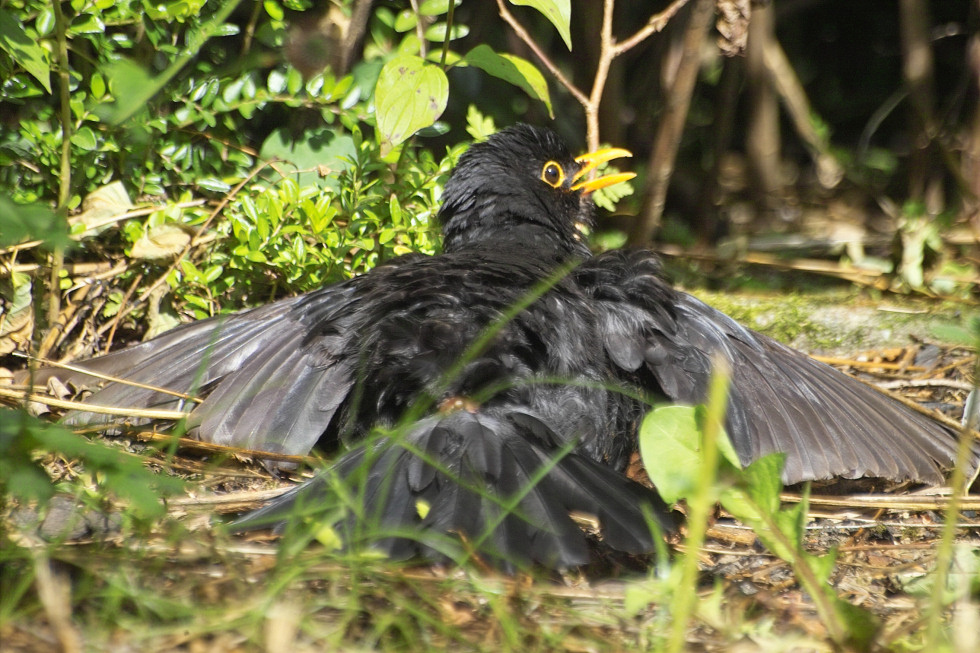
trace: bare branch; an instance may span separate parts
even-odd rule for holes
[[[614,56],[618,56],[634,47],[654,33],[661,31],[675,14],[683,7],[688,4],[689,0],[674,0],[674,2],[658,14],[651,16],[646,25],[631,36],[614,46]]]

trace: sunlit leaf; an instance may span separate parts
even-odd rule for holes
[[[50,81],[50,70],[45,52],[35,39],[30,38],[16,16],[10,11],[0,10],[0,49],[7,52],[14,61],[23,68],[41,84],[48,93],[52,92]]]
[[[448,80],[440,68],[416,56],[397,56],[385,64],[378,79],[375,92],[377,123],[381,138],[381,150],[383,155],[388,153],[397,145],[405,141],[420,129],[432,125],[445,109],[448,99]]]
[[[555,27],[571,52],[572,48],[570,33],[570,19],[571,13],[570,0],[510,0],[511,4],[518,5],[529,6],[535,8],[547,17]]]
[[[504,80],[524,90],[530,97],[542,101],[546,106],[550,116],[554,117],[547,81],[537,68],[529,61],[513,55],[496,53],[488,45],[480,44],[465,55],[464,60],[467,64],[481,69],[489,74]]]
[[[81,128],[71,136],[71,143],[82,150],[89,151],[95,150],[97,147],[97,141],[94,133],[91,128],[86,126]]]
[[[133,246],[131,252],[133,258],[145,260],[155,260],[169,258],[181,252],[190,241],[191,236],[175,224],[161,224],[151,227]]]

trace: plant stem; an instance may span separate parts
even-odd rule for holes
[[[961,431],[955,465],[950,479],[951,495],[947,507],[941,536],[936,553],[936,563],[930,600],[926,613],[926,650],[938,650],[949,645],[941,641],[942,615],[950,568],[953,562],[953,551],[961,500],[967,493],[970,479],[966,476],[966,468],[969,463],[971,446],[974,441],[974,431],[977,426],[976,411],[971,411]],[[974,378],[980,385],[980,357],[976,357],[974,363]]]
[[[440,58],[440,65],[445,71],[446,67],[446,60],[449,48],[454,20],[455,0],[450,0],[448,7],[447,20],[447,28]]]
[[[58,78],[61,128],[62,134],[58,197],[58,210],[65,215],[71,194],[71,146],[72,126],[70,100],[70,81],[67,38],[67,22],[60,3],[56,1],[52,4],[55,20],[56,44],[56,54],[58,65]],[[47,325],[55,325],[60,315],[60,276],[64,261],[64,248],[58,247],[52,252],[47,301]],[[45,356],[47,351],[40,351],[40,355]]]
[[[726,412],[731,372],[729,362],[721,356],[714,356],[713,361],[713,371],[709,388],[702,445],[702,454],[695,494],[689,498],[688,531],[685,543],[685,553],[681,561],[681,579],[671,604],[672,624],[666,650],[671,653],[679,653],[685,649],[686,634],[697,596],[698,554],[704,542],[708,523],[715,500],[715,478],[718,466],[718,440]]]

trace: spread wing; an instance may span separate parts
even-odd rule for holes
[[[350,330],[343,327],[354,311],[351,285],[342,284],[227,316],[221,316],[181,326],[152,340],[77,364],[86,370],[201,398],[200,404],[167,393],[112,381],[87,398],[86,403],[125,408],[158,408],[190,410],[188,431],[205,441],[253,449],[305,455],[327,429],[337,409],[355,384],[352,365],[342,356]],[[46,369],[38,373],[40,383],[51,375],[76,384],[91,384],[98,379],[80,372]],[[70,423],[105,423],[116,418],[77,410],[65,418]]]
[[[583,265],[577,273],[586,290],[599,302],[597,309],[603,324],[603,345],[613,366],[630,382],[679,404],[703,402],[711,370],[711,357],[717,352],[727,358],[733,371],[726,428],[744,464],[774,451],[787,454],[783,477],[787,484],[816,479],[874,477],[939,484],[954,461],[958,437],[952,430],[860,382],[754,331],[744,328],[725,315],[685,293],[675,291],[660,278],[658,261],[649,252],[617,252],[607,253]],[[973,446],[972,469],[978,465],[980,445]]]

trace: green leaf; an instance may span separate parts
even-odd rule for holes
[[[417,24],[417,16],[411,9],[405,9],[398,14],[394,23],[394,30],[399,33],[404,33],[414,29]]]
[[[572,48],[570,33],[570,17],[571,13],[570,0],[510,0],[511,4],[523,6],[529,6],[536,9],[547,17],[555,27],[564,41],[570,52]]]
[[[231,190],[231,185],[220,179],[210,177],[208,178],[204,178],[197,181],[198,186],[207,190],[219,193],[226,193]]]
[[[105,31],[105,24],[98,15],[82,15],[73,20],[69,28],[69,34],[73,35],[78,34],[103,34]]]
[[[496,53],[487,45],[481,44],[465,55],[464,60],[467,64],[479,68],[491,75],[504,80],[522,89],[531,97],[541,101],[546,105],[550,116],[554,118],[547,82],[538,69],[529,61],[513,55]]]
[[[264,160],[275,159],[292,164],[278,167],[282,170],[292,172],[301,187],[314,186],[338,191],[340,186],[338,179],[340,173],[350,167],[349,161],[356,157],[356,151],[353,139],[333,128],[319,128],[305,131],[300,139],[292,140],[288,134],[288,130],[274,130],[262,145],[260,155]]]
[[[84,151],[94,151],[97,147],[97,141],[94,132],[87,126],[81,128],[71,136],[71,143]]]
[[[466,131],[476,142],[482,142],[497,131],[494,121],[492,116],[485,116],[476,106],[471,104],[468,108],[467,115],[467,124]]]
[[[834,608],[839,618],[846,624],[847,638],[851,650],[863,651],[872,650],[874,641],[881,628],[881,623],[878,617],[863,607],[852,604],[834,596]]]
[[[744,477],[748,486],[749,493],[758,506],[768,513],[774,513],[779,510],[781,504],[779,495],[782,488],[781,473],[786,456],[782,453],[772,453],[754,461],[744,469]]]
[[[694,406],[669,405],[654,408],[644,419],[641,425],[639,437],[639,448],[647,473],[663,499],[670,505],[687,496],[694,489],[701,452],[701,430],[698,425]]]
[[[18,18],[10,11],[0,10],[0,48],[9,54],[12,59],[38,81],[48,93],[52,92],[50,81],[50,70],[45,52],[35,39],[30,38]]]
[[[35,239],[43,240],[45,247],[67,246],[73,242],[68,235],[67,221],[48,207],[40,204],[18,204],[6,197],[0,196],[0,248]]]
[[[446,40],[447,28],[447,23],[437,23],[427,28],[424,34],[425,39],[429,41],[441,43]],[[469,26],[458,24],[454,24],[449,32],[451,36],[450,40],[456,40],[464,37],[469,34]]]
[[[449,10],[450,0],[423,0],[419,7],[419,15],[430,16],[446,14]],[[461,0],[453,0],[456,6],[460,5]]]
[[[128,59],[119,59],[108,64],[103,70],[104,77],[109,81],[109,85],[116,102],[111,105],[111,110],[96,111],[109,121],[115,123],[118,117],[134,114],[140,108],[145,106],[149,96],[146,89],[157,85],[147,71],[138,64]]]
[[[448,99],[448,81],[445,74],[438,66],[428,63],[416,56],[403,55],[394,58],[384,65],[375,88],[377,123],[381,138],[381,152],[383,156],[421,129],[432,125],[445,109]]]
[[[280,4],[272,0],[266,0],[263,4],[267,14],[274,20],[281,21],[284,19],[284,11]]]

